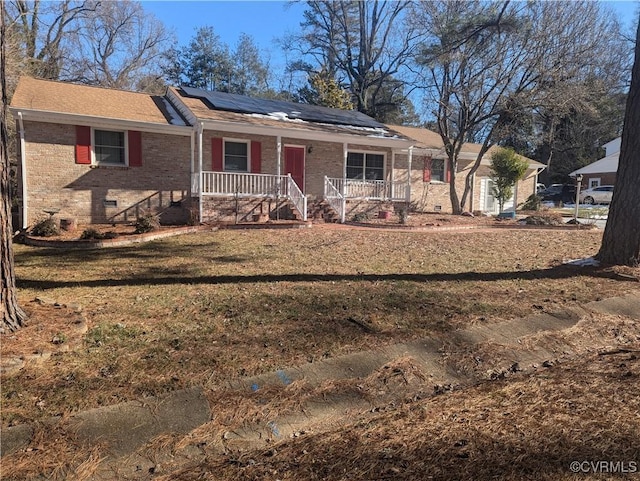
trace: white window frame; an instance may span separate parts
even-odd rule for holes
[[[588,184],[588,188],[591,189],[602,186],[601,185],[601,178],[589,178]]]
[[[228,138],[223,138],[222,160],[223,164],[223,171],[233,173],[251,173],[251,140],[244,139]],[[242,143],[247,145],[247,163],[246,170],[242,171],[238,170],[227,170],[226,165],[226,142],[238,143]]]
[[[383,151],[356,150],[355,150],[349,149],[347,152],[347,157],[345,158],[344,171],[346,179],[351,180],[360,181],[358,180],[366,181],[375,179],[366,179],[365,175],[366,169],[366,158],[367,154],[376,155],[382,155],[383,159],[383,172],[382,179],[376,179],[376,181],[383,181],[386,179],[387,171],[387,152]],[[348,156],[352,153],[364,154],[363,165],[363,179],[351,178],[347,177],[347,168]]]
[[[128,135],[128,131],[124,130],[97,128],[91,127],[91,159],[92,165],[96,166],[111,167],[129,167],[129,154]],[[96,131],[113,132],[122,133],[124,138],[124,163],[103,162],[98,162],[96,158],[96,152],[95,135]]]

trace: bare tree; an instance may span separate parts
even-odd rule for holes
[[[69,53],[66,43],[70,35],[77,32],[79,27],[77,21],[97,9],[101,2],[94,0],[77,1],[73,0],[64,0],[52,2],[37,0],[11,0],[8,4],[8,12],[22,39],[24,51],[24,58],[28,60],[27,73],[40,78],[59,79],[65,58]]]
[[[298,38],[301,56],[314,71],[323,71],[336,78],[339,84],[347,85],[353,97],[356,109],[376,118],[380,110],[379,104],[389,103],[389,91],[398,87],[401,72],[412,56],[420,35],[410,28],[405,17],[410,1],[389,1],[375,0],[363,2],[310,0],[304,13],[303,32]],[[401,95],[395,99],[404,100],[405,96]]]
[[[640,183],[640,159],[637,154],[640,150],[640,22],[637,28],[635,54],[635,59],[632,71],[631,83],[627,99],[619,162],[616,180],[616,185],[600,250],[596,257],[603,263],[609,265],[626,265],[636,267],[640,264],[640,191],[638,187]]]
[[[9,196],[9,180],[8,176],[9,166],[8,152],[7,111],[6,66],[6,23],[5,6],[4,2],[0,2],[0,86],[2,101],[2,107],[0,111],[0,314],[2,321],[0,325],[1,330],[7,329],[14,331],[23,326],[26,316],[18,304],[17,299],[12,242],[12,227],[11,210]]]
[[[160,77],[160,63],[172,37],[161,22],[154,16],[144,11],[140,3],[128,0],[102,2],[95,11],[90,12],[78,21],[79,28],[73,35],[73,54],[69,56],[69,61],[63,74],[63,78],[89,84],[125,89],[135,89],[140,79],[152,76]]]
[[[616,21],[604,14],[596,2],[493,2],[451,0],[442,2],[420,2],[411,17],[420,23],[428,38],[417,61],[424,69],[423,86],[426,101],[434,107],[432,112],[451,167],[450,194],[453,211],[458,214],[463,211],[472,188],[473,176],[479,167],[482,158],[491,146],[508,133],[514,118],[525,115],[542,106],[553,106],[554,112],[560,113],[575,107],[582,93],[580,86],[586,79],[609,67],[610,52],[620,47]],[[459,154],[464,142],[480,142],[481,149],[465,180],[465,185],[461,198],[456,188]]]

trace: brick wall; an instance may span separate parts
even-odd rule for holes
[[[412,209],[422,212],[452,212],[449,184],[435,181],[431,182],[424,182],[423,173],[425,157],[420,155],[414,155],[412,159],[411,180],[411,203]],[[468,198],[463,210],[468,210],[478,211],[482,205],[481,198],[480,180],[484,177],[490,177],[490,167],[482,165],[476,172],[473,189]],[[524,179],[518,182],[516,203],[520,206],[535,190],[535,171],[528,171]],[[456,175],[456,190],[460,199],[464,191],[466,178],[474,162],[459,161],[458,171]],[[394,180],[399,181],[407,181],[407,155],[397,153],[394,165]]]
[[[138,215],[147,211],[157,213],[165,211],[165,219],[170,222],[182,222],[183,211],[176,212],[178,203],[188,198],[190,179],[190,137],[142,132],[142,151],[143,165],[139,167],[99,167],[75,164],[75,126],[29,121],[25,123],[26,157],[26,175],[28,198],[28,224],[32,223],[44,215],[44,210],[60,209],[58,216],[74,217],[82,223],[127,222],[135,220]],[[105,205],[104,200],[116,201],[117,207]]]

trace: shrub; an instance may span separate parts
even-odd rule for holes
[[[359,223],[364,222],[366,222],[371,219],[369,213],[365,212],[359,212],[355,214],[354,213],[352,220]]]
[[[540,210],[542,203],[541,197],[535,194],[531,194],[527,199],[523,205],[522,203],[521,210],[530,211],[536,211]]]
[[[104,238],[104,234],[100,233],[97,229],[93,228],[86,228],[82,233],[80,237],[81,240],[97,240],[102,239]]]
[[[153,214],[149,213],[138,218],[135,227],[135,233],[142,233],[151,232],[160,228],[160,223],[158,218],[159,217]]]
[[[31,235],[39,237],[49,237],[57,235],[60,233],[59,228],[54,218],[50,216],[39,221],[35,224],[31,230]]]

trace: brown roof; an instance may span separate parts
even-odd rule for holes
[[[113,119],[165,124],[169,124],[170,117],[166,112],[162,97],[141,93],[53,81],[22,77],[19,82],[11,102],[11,107],[50,112],[92,116]]]
[[[340,134],[355,135],[363,137],[374,137],[390,139],[410,140],[409,138],[387,126],[379,129],[334,124],[304,121],[297,119],[283,119],[268,115],[250,114],[213,109],[202,99],[185,95],[180,89],[169,87],[169,90],[179,98],[198,120],[220,121],[261,126],[295,130]]]
[[[389,127],[402,134],[417,141],[416,147],[418,148],[442,150],[444,154],[444,144],[439,134],[433,131],[423,128],[391,125]],[[461,154],[472,155],[477,155],[480,151],[483,145],[475,143],[464,143],[461,150]],[[529,162],[530,168],[540,168],[545,167],[545,165],[523,156],[522,157]],[[493,153],[498,147],[494,144],[483,157],[483,164],[486,160],[487,156]]]

